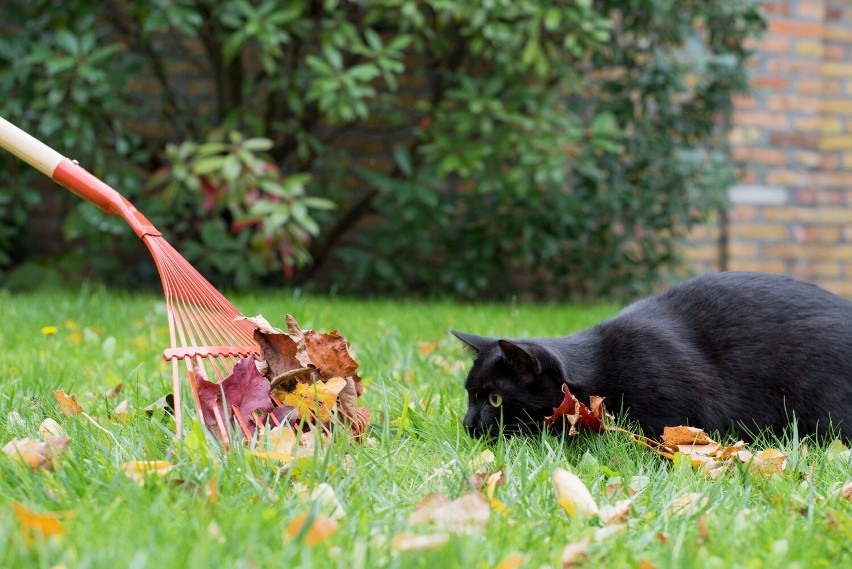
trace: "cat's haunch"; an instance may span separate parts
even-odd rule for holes
[[[453,332],[475,356],[465,383],[469,401],[463,425],[474,435],[501,432],[512,434],[537,430],[561,401],[563,383],[585,404],[591,395],[604,396],[609,412],[623,412],[649,435],[659,435],[665,426],[692,425],[711,431],[731,432],[745,438],[763,428],[779,434],[795,420],[800,434],[837,434],[852,440],[852,303],[812,284],[783,276],[746,272],[708,273],[630,305],[619,314],[587,330],[559,338],[500,339]]]

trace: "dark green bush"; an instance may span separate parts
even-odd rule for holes
[[[332,199],[339,205],[333,213],[314,213],[321,224],[320,238],[300,240],[314,260],[295,272],[295,281],[331,284],[348,291],[508,295],[521,288],[544,295],[634,294],[648,289],[657,277],[678,264],[677,245],[689,227],[719,206],[735,172],[724,142],[734,94],[746,87],[746,44],[764,27],[756,1],[548,0],[387,0],[371,2],[240,0],[219,5],[200,0],[113,3],[104,11],[95,2],[66,16],[59,2],[9,2],[0,14],[9,30],[0,42],[0,113],[46,136],[57,133],[60,147],[73,121],[108,137],[72,136],[71,149],[86,144],[99,161],[121,164],[143,155],[148,172],[165,162],[164,141],[203,141],[214,127],[272,140],[269,153],[286,175],[310,175],[307,193]],[[250,244],[226,233],[235,213],[226,208],[204,215],[176,240],[199,244],[199,254],[219,244],[234,251]],[[281,263],[269,262],[269,251],[251,250],[252,269],[208,267],[242,283],[273,282]],[[90,37],[69,70],[50,63],[52,56],[13,66],[20,54],[70,54],[69,37]],[[65,89],[81,91],[98,105],[58,106],[50,97],[61,81]],[[130,135],[127,120],[144,118],[160,126],[159,136]],[[80,65],[90,60],[109,79],[80,87]],[[152,203],[166,226],[182,226],[184,215]],[[157,88],[141,97],[130,78],[155,80]],[[183,193],[198,217],[200,194]]]

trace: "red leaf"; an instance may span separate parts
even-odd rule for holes
[[[606,415],[602,403],[604,398],[595,396],[590,397],[591,409],[579,401],[570,391],[567,385],[563,385],[564,398],[560,406],[554,409],[554,414],[544,419],[545,424],[552,425],[561,417],[565,417],[571,424],[571,430],[570,434],[576,434],[575,424],[579,423],[580,425],[596,432],[601,432],[606,430],[604,422]]]
[[[252,416],[253,412],[260,411],[265,415],[273,409],[269,382],[259,373],[255,365],[254,357],[250,356],[237,363],[228,377],[219,384],[198,377],[198,393],[205,424],[209,428],[215,433],[220,432],[215,418],[214,407],[219,407],[221,415],[231,421],[231,406],[236,405],[241,415],[248,420],[249,427],[253,432],[256,426]]]

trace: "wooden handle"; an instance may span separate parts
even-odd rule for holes
[[[122,216],[140,238],[147,235],[158,236],[162,234],[130,202],[114,189],[71,160],[63,156],[32,136],[0,117],[0,147],[4,148],[78,196],[95,205],[108,214]]]
[[[7,150],[46,175],[51,178],[55,169],[64,158],[61,154],[12,124],[0,116],[0,146]]]

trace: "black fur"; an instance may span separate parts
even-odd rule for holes
[[[453,332],[476,355],[465,384],[469,397],[464,424],[474,436],[493,431],[502,423],[505,434],[536,429],[561,401],[564,382],[579,400],[587,403],[590,395],[605,396],[608,410],[622,410],[649,435],[659,435],[665,426],[692,425],[711,431],[731,432],[747,438],[750,431],[767,428],[779,435],[795,416],[800,434],[825,434],[832,425],[846,439],[852,439],[852,303],[811,284],[787,277],[749,272],[708,273],[630,305],[618,315],[587,330],[559,338],[501,340]],[[488,403],[489,393],[503,397],[499,408]]]

